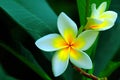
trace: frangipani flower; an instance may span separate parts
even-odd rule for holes
[[[91,9],[92,7],[92,12],[90,17],[87,18],[88,21],[86,25],[85,29],[91,29],[99,31],[101,31],[109,29],[113,26],[115,22],[117,17],[117,13],[113,11],[105,11],[106,7],[107,7],[107,3],[105,2],[103,2],[96,10],[96,4],[93,3]]]
[[[62,12],[59,16],[58,19],[57,26],[58,24],[58,29],[60,33],[60,34],[55,33],[51,34],[49,34],[37,40],[36,43],[35,43],[38,48],[45,51],[56,51],[54,57],[53,55],[52,64],[52,69],[55,76],[58,76],[62,74],[66,69],[68,65],[69,60],[76,66],[80,68],[89,69],[93,68],[92,67],[92,62],[89,56],[84,52],[83,51],[88,49],[94,42],[98,34],[98,32],[93,30],[89,30],[85,31],[80,34],[77,34],[78,32],[77,26],[66,14]]]

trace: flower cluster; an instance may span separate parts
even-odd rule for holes
[[[79,34],[78,33],[77,25],[76,25],[74,21],[67,16],[64,12],[60,13],[60,16],[59,14],[57,24],[60,34],[55,33],[51,34],[49,34],[37,40],[35,43],[38,48],[44,51],[48,51],[48,52],[52,51],[56,51],[54,56],[53,57],[52,62],[52,66],[53,74],[56,76],[58,76],[62,74],[66,69],[68,65],[69,61],[79,68],[90,69],[92,68],[92,62],[90,58],[84,51],[91,47],[91,46],[94,42],[95,41],[97,36],[99,32],[98,31],[106,30],[107,29],[111,28],[114,24],[117,17],[117,13],[112,11],[105,11],[107,3],[105,2],[103,2],[96,10],[96,5],[94,4],[92,4],[92,11],[91,16],[87,18],[87,24],[85,26],[85,31],[84,31]]]

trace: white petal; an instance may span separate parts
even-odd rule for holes
[[[97,37],[99,32],[94,30],[87,30],[78,35],[77,40],[76,38],[76,43],[75,44],[79,45],[75,47],[77,48],[76,49],[80,50],[78,49],[82,50],[86,50],[91,47],[94,42],[95,41]]]
[[[59,16],[58,17],[58,21],[57,22],[59,31],[63,37],[64,37],[66,41],[69,41],[69,37],[72,39],[76,37],[78,31],[77,26],[73,20],[69,18],[66,14],[62,12],[62,14],[61,12]]]
[[[90,58],[85,52],[79,51],[74,51],[70,53],[70,61],[76,66],[80,68],[89,69],[93,68],[92,67],[92,62]]]
[[[94,2],[91,7],[92,11],[91,18],[95,18],[99,17],[99,13],[96,8],[96,4]]]
[[[68,65],[69,59],[69,55],[66,50],[59,50],[61,51],[57,51],[55,55],[53,56],[52,63],[52,68],[54,76],[56,76],[56,77],[62,74],[66,69]]]
[[[117,13],[113,11],[107,11],[105,12],[99,17],[105,20],[106,19],[108,19],[114,22],[116,21],[117,17]]]
[[[37,40],[35,43],[38,48],[45,51],[55,51],[59,49],[64,48],[65,47],[64,43],[65,45],[65,42],[62,37],[58,34],[49,34]]]
[[[94,30],[103,31],[111,28],[112,26],[113,28],[114,22],[111,20],[108,19],[104,20],[101,24],[95,25],[98,27],[94,28]]]
[[[104,21],[99,19],[88,17],[87,19],[87,23],[85,27],[86,31],[88,29],[93,29],[91,28],[97,25],[102,23]]]
[[[107,6],[107,2],[102,2],[104,3],[101,3],[97,10],[98,10],[98,11],[101,15],[105,10]]]

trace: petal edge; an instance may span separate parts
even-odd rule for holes
[[[58,34],[49,34],[39,39],[35,42],[35,45],[40,49],[44,51],[55,51],[65,47],[65,42],[62,37]]]
[[[57,26],[58,24],[58,29],[60,33],[67,42],[69,42],[69,40],[71,40],[75,38],[77,34],[78,31],[76,23],[71,19],[63,12],[62,11],[58,17]]]
[[[76,66],[80,68],[89,69],[93,68],[92,67],[92,62],[90,58],[85,52],[79,51],[73,51],[73,53],[70,53],[70,61]],[[74,53],[75,52],[77,53]]]
[[[56,77],[62,74],[66,69],[68,65],[69,59],[69,54],[68,53],[66,54],[63,53],[67,51],[62,50],[64,51],[61,50],[59,51],[57,51],[53,57],[52,62],[52,68],[54,76]]]

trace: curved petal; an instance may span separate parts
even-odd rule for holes
[[[62,74],[66,69],[68,65],[69,60],[69,56],[68,49],[62,49],[58,51],[57,51],[55,55],[53,56],[52,63],[52,68],[54,76],[58,76]]]
[[[116,21],[117,17],[117,13],[113,11],[107,11],[103,13],[100,17],[102,19],[108,19],[113,21],[114,23]]]
[[[49,34],[37,40],[35,43],[38,48],[45,51],[54,51],[65,47],[66,42],[64,40],[59,34]]]
[[[104,3],[101,3],[97,10],[99,13],[100,14],[102,14],[105,10],[107,6],[107,2],[102,2]]]
[[[67,42],[71,42],[76,36],[78,31],[77,26],[73,20],[69,18],[66,14],[62,12],[58,17],[58,21],[57,22],[59,31],[64,38]]]
[[[99,31],[110,29],[114,24],[117,18],[117,13],[113,11],[106,11],[105,13],[105,10],[107,6],[107,2],[102,2],[104,3],[101,3],[99,7],[98,7],[96,11],[96,4],[92,4],[92,14],[90,18],[89,18],[87,23],[85,27],[85,29],[91,29]],[[97,15],[99,16],[96,16]]]
[[[92,11],[91,18],[95,18],[99,17],[99,14],[96,8],[96,4],[94,2],[91,7]]]
[[[117,13],[112,11],[107,11],[105,12],[101,15],[99,19],[89,18],[88,19],[87,26],[86,24],[85,29],[91,29],[100,31],[110,29],[112,27],[113,27],[114,24],[117,18]]]
[[[105,20],[100,24],[96,25],[95,24],[92,28],[91,26],[92,29],[101,31],[109,29],[112,27],[113,27],[114,23],[112,20],[107,20],[109,19]]]
[[[87,20],[88,21],[85,27],[85,29],[91,29],[95,27],[95,25],[101,24],[103,21],[98,19],[88,17]]]
[[[97,31],[91,30],[87,30],[78,35],[77,39],[76,39],[74,44],[74,48],[78,50],[86,50],[91,47],[91,46],[94,42],[96,39],[99,32]]]
[[[92,67],[92,62],[89,56],[84,52],[75,50],[71,50],[70,57],[70,61],[76,66],[80,68],[89,69],[93,68]]]

